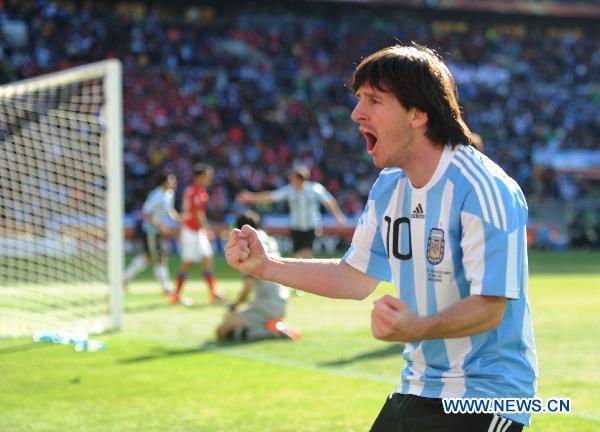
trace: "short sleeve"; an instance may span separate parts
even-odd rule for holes
[[[271,192],[271,197],[273,201],[282,201],[288,198],[293,188],[289,185],[287,185],[282,187]]]
[[[317,195],[321,203],[325,203],[330,201],[334,198],[333,197],[329,191],[321,184],[319,183],[315,183],[313,189]]]
[[[482,216],[483,210],[481,206],[487,204],[476,197],[472,191],[467,196],[460,217],[462,230],[461,247],[463,255],[462,261],[465,272],[465,276],[470,285],[470,293],[478,295],[499,296],[514,299],[520,298],[524,280],[526,276],[526,218],[522,217],[523,208],[513,206],[510,202],[505,202],[508,213],[513,212],[511,219],[517,222],[511,224],[505,229]]]
[[[376,211],[375,200],[369,200],[354,232],[352,242],[350,247],[342,259],[349,265],[360,271],[380,280],[391,281],[391,273],[388,258],[380,232]]]

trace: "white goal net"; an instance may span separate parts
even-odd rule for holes
[[[39,332],[74,332],[99,333],[120,327],[122,301],[123,230],[122,115],[121,65],[117,60],[108,60],[6,85],[0,87],[0,337],[26,336]]]

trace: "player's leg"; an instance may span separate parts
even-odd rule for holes
[[[266,324],[272,318],[272,314],[271,314],[255,303],[254,303],[240,313],[243,324],[243,330],[242,337],[246,340],[259,340],[263,339],[276,338],[280,337],[280,333],[271,331]]]
[[[240,336],[240,331],[243,327],[243,319],[241,313],[235,312],[229,312],[226,316],[223,323],[217,328],[216,332],[216,336],[218,340],[234,340],[237,335],[239,340]]]
[[[301,335],[301,331],[298,329],[291,326],[289,322],[285,319],[286,305],[286,299],[278,299],[277,301],[273,300],[264,302],[259,300],[255,300],[252,306],[261,311],[263,316],[262,327],[271,332],[275,337],[296,340],[300,339]]]
[[[294,256],[298,258],[310,258],[314,257],[313,248],[315,237],[315,230],[313,229],[311,230],[302,231],[296,230],[292,230],[292,235]]]
[[[198,231],[190,229],[184,226],[181,229],[179,238],[181,263],[176,282],[175,290],[170,299],[171,303],[182,303],[182,299],[181,294],[184,285],[189,275],[189,272],[194,262],[199,262],[201,255],[199,247],[199,242]],[[190,303],[189,299],[188,301],[183,303]]]
[[[147,248],[146,236],[142,226],[142,222],[136,224],[134,238],[142,240],[142,252],[136,255],[128,265],[125,270],[123,278],[123,287],[126,289],[129,282],[134,279],[136,275],[143,271],[149,264],[151,260]]]
[[[315,237],[315,229],[306,231],[292,230],[291,232],[292,236],[293,250],[293,254],[295,258],[299,258],[308,259],[313,258],[313,245]],[[302,296],[305,292],[298,290],[294,290],[294,293],[298,296]]]
[[[216,279],[214,275],[213,266],[213,262],[212,257],[205,256],[201,259],[200,264],[203,271],[203,277],[207,284],[209,290],[209,294],[211,302],[219,301],[225,299],[217,290],[216,283]]]
[[[212,247],[207,235],[206,230],[200,230],[199,235],[199,245],[201,257],[200,262],[203,272],[203,276],[208,286],[211,303],[225,299],[217,290],[216,283],[216,279],[214,275],[214,263]]]
[[[256,299],[248,308],[241,312],[243,318],[245,331],[246,339],[251,340],[256,340],[272,338],[276,338],[298,340],[300,337],[300,331],[294,328],[284,320],[285,310],[285,302],[263,301],[260,299]]]
[[[164,251],[163,238],[160,233],[146,233],[146,237],[145,237],[148,247],[147,246],[148,254],[153,264],[153,272],[155,277],[161,285],[163,294],[167,295],[171,293],[169,271],[168,272],[166,252]]]
[[[265,328],[276,337],[292,339],[293,340],[299,340],[301,337],[301,332],[299,329],[292,327],[283,317],[279,317],[270,320],[265,323],[264,328]]]
[[[174,291],[170,298],[170,303],[177,304],[181,303],[187,305],[191,305],[191,301],[187,299],[185,301],[181,295],[183,288],[184,284],[189,276],[189,272],[193,264],[193,261],[182,261],[179,269]]]
[[[296,256],[296,255],[300,250],[302,246],[301,245],[301,237],[302,231],[294,230],[293,229],[289,231],[291,236],[292,242],[292,247],[293,255]]]
[[[311,248],[302,248],[295,252],[294,257],[296,258],[300,258],[309,259],[314,257],[313,249]]]
[[[160,283],[162,288],[163,295],[170,295],[172,291],[170,285],[170,277],[168,268],[167,263],[167,258],[163,257],[159,262],[154,264],[154,274],[156,278]]]
[[[128,283],[135,278],[135,276],[144,270],[149,264],[149,260],[148,256],[146,252],[143,252],[136,255],[129,264],[125,270],[124,281],[124,286],[127,286]]]

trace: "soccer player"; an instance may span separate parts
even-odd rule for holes
[[[209,199],[207,188],[211,185],[213,177],[213,169],[208,165],[199,163],[193,166],[194,174],[193,183],[186,188],[183,195],[182,224],[180,235],[181,257],[181,264],[174,291],[170,298],[170,302],[174,304],[180,303],[188,305],[192,302],[182,297],[181,293],[189,271],[193,263],[200,263],[203,270],[203,275],[209,289],[211,302],[221,301],[224,297],[218,293],[216,287],[216,282],[213,271],[213,253],[208,234],[209,225],[206,213],[206,209]]]
[[[166,251],[167,247],[164,243],[172,234],[172,229],[167,223],[168,219],[179,222],[179,216],[174,207],[174,190],[176,186],[176,177],[172,174],[161,174],[158,179],[156,188],[151,191],[147,197],[142,208],[143,216],[143,222],[142,226],[143,236],[144,252],[133,259],[125,271],[125,285],[139,273],[145,269],[150,262],[153,264],[154,275],[162,286],[163,294],[167,295],[171,293]]]
[[[317,182],[308,181],[310,175],[309,170],[301,164],[291,169],[288,179],[289,184],[274,191],[252,192],[244,191],[239,194],[237,198],[242,204],[253,203],[266,203],[287,200],[290,213],[290,226],[293,245],[294,256],[298,257],[309,258],[313,257],[313,245],[316,233],[316,229],[320,223],[320,205],[323,204],[335,217],[338,223],[344,226],[346,219],[335,199],[324,186]]]
[[[253,340],[269,338],[284,338],[298,339],[300,335],[299,331],[295,330],[284,320],[286,304],[289,297],[289,289],[279,284],[259,279],[248,275],[244,275],[244,285],[236,301],[230,305],[229,310],[223,322],[216,330],[217,340]],[[258,238],[262,243],[266,251],[272,256],[279,256],[277,241],[259,228],[259,215],[248,209],[244,214],[240,215],[236,221],[236,225],[239,229],[244,225],[248,225],[256,229]],[[241,312],[237,311],[238,307],[247,299],[251,291],[254,291],[254,299],[251,305]]]
[[[375,339],[405,343],[403,357],[407,361],[399,385],[386,401],[371,430],[408,432],[428,430],[477,431],[519,431],[530,421],[528,413],[484,414],[444,414],[441,398],[448,397],[529,398],[534,396],[537,364],[527,292],[526,201],[518,185],[496,164],[469,145],[471,133],[461,117],[454,78],[439,56],[425,47],[396,45],[377,52],[364,59],[355,70],[353,88],[358,99],[351,116],[366,141],[366,150],[381,173],[371,190],[364,212],[357,225],[350,248],[341,260],[311,260],[270,257],[265,251],[254,230],[248,226],[233,230],[226,248],[227,262],[241,272],[321,295],[336,298],[364,299],[373,292],[380,280],[392,281],[398,291],[396,296],[387,295],[375,301],[371,314],[371,330]]]

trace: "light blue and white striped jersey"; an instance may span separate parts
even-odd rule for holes
[[[143,224],[143,230],[147,233],[159,233],[160,230],[156,223],[161,224],[166,223],[170,217],[169,213],[174,209],[174,190],[164,190],[160,187],[156,187],[149,194],[144,203],[142,210],[145,215],[149,215],[151,220],[155,223],[150,223],[144,219]]]
[[[473,294],[504,297],[509,298],[501,324],[495,329],[468,337],[428,340],[406,344],[403,355],[407,362],[397,392],[434,398],[455,397],[533,397],[535,390],[537,363],[529,306],[527,299],[528,272],[526,239],[527,205],[519,186],[500,168],[488,158],[472,148],[460,145],[455,149],[445,148],[435,173],[425,187],[417,189],[412,187],[406,174],[400,169],[384,169],[373,186],[364,212],[355,231],[351,246],[343,258],[351,266],[380,280],[393,281],[399,297],[418,316],[430,316]],[[529,414],[515,414],[505,416],[524,425],[529,423]]]
[[[320,204],[324,204],[328,201],[332,200],[333,196],[328,192],[324,186],[319,183],[306,181],[303,185],[303,189],[299,191],[295,189],[289,184],[272,192],[271,196],[274,201],[281,201],[287,199],[290,211],[290,228],[294,230],[305,231],[311,230],[317,227],[320,223],[321,217],[320,208]]]

